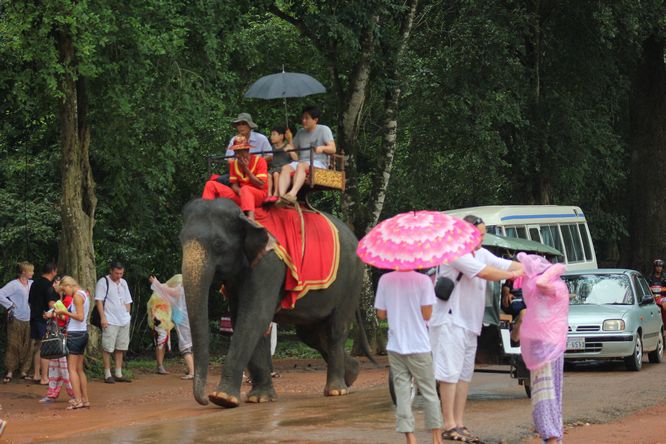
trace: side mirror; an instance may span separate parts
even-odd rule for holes
[[[640,300],[640,305],[644,305],[649,304],[654,302],[654,297],[651,295],[644,295],[641,301]]]

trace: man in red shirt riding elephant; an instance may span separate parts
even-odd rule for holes
[[[267,164],[264,158],[250,153],[250,146],[245,137],[237,135],[231,148],[235,154],[235,159],[229,163],[230,187],[215,181],[217,175],[213,175],[206,183],[202,195],[202,199],[209,200],[217,198],[227,198],[233,200],[249,218],[253,220],[255,208],[261,205],[267,195]]]

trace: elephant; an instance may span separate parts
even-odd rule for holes
[[[220,407],[231,408],[239,406],[243,371],[247,366],[253,386],[245,401],[252,403],[272,401],[277,399],[270,374],[272,367],[268,337],[263,334],[271,321],[294,325],[299,338],[320,353],[328,365],[324,396],[339,396],[349,394],[349,388],[359,375],[360,363],[345,352],[344,345],[354,316],[360,322],[359,300],[362,282],[363,267],[355,253],[358,241],[349,228],[334,216],[326,215],[338,229],[340,245],[339,267],[335,281],[326,289],[312,290],[297,302],[294,309],[279,309],[287,268],[283,262],[266,248],[270,237],[267,230],[247,218],[231,200],[221,198],[213,200],[194,199],[184,207],[181,234],[183,283],[192,335],[195,370],[193,390],[196,401],[205,406],[209,400]],[[206,399],[204,395],[209,361],[209,334],[208,301],[210,285],[218,280],[224,284],[229,301],[234,330],[218,387]],[[372,360],[366,337],[362,335],[365,354]]]

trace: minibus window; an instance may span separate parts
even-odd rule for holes
[[[486,228],[487,232],[493,234],[498,235],[502,235],[500,227],[495,225],[487,225]]]
[[[589,236],[588,230],[586,229],[586,225],[581,223],[579,226],[580,233],[585,254],[586,260],[591,261],[592,259],[592,255]]]
[[[555,248],[564,254],[560,232],[556,225],[545,225],[541,227],[541,234],[543,243],[544,243]]]
[[[530,227],[529,230],[530,238],[532,241],[541,242],[542,242],[541,236],[539,232],[539,229],[535,227]]]
[[[516,231],[516,227],[504,227],[505,231],[505,236],[509,237],[516,238],[518,237]]]
[[[527,234],[526,228],[523,226],[518,226],[516,227],[517,231],[517,237],[524,239],[528,239]]]
[[[566,250],[567,260],[569,262],[579,262],[584,261],[583,251],[578,231],[577,226],[573,224],[562,224],[560,226]]]

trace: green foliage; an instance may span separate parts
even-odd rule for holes
[[[645,39],[652,33],[663,33],[666,23],[662,2],[505,1],[421,1],[402,71],[405,77],[401,86],[392,75],[405,3],[388,0],[356,1],[217,1],[147,0],[143,2],[47,0],[40,2],[0,0],[0,199],[0,278],[13,278],[13,263],[26,259],[38,265],[57,256],[60,227],[60,135],[57,111],[62,95],[59,83],[66,69],[58,60],[56,40],[59,29],[70,30],[76,54],[72,75],[86,81],[87,118],[92,130],[90,154],[98,201],[93,239],[99,276],[112,258],[126,262],[128,280],[135,299],[135,319],[144,318],[149,292],[146,277],[153,273],[166,279],[180,269],[180,213],[184,204],[199,194],[207,173],[205,155],[222,152],[233,132],[229,122],[239,111],[251,112],[264,133],[285,120],[283,102],[242,99],[249,85],[261,76],[284,70],[309,73],[327,86],[328,94],[287,100],[289,124],[295,128],[303,105],[316,102],[324,111],[322,122],[339,131],[364,32],[371,29],[375,47],[369,84],[359,124],[355,203],[366,218],[375,196],[387,93],[400,86],[403,95],[398,113],[397,149],[383,217],[411,209],[441,209],[490,204],[548,203],[580,205],[585,211],[596,243],[617,243],[628,236],[627,184],[630,84]],[[322,193],[313,199],[318,207],[341,217],[339,193]],[[134,340],[138,352],[151,348],[144,324],[137,323]],[[211,312],[218,316],[221,305],[212,300]]]

